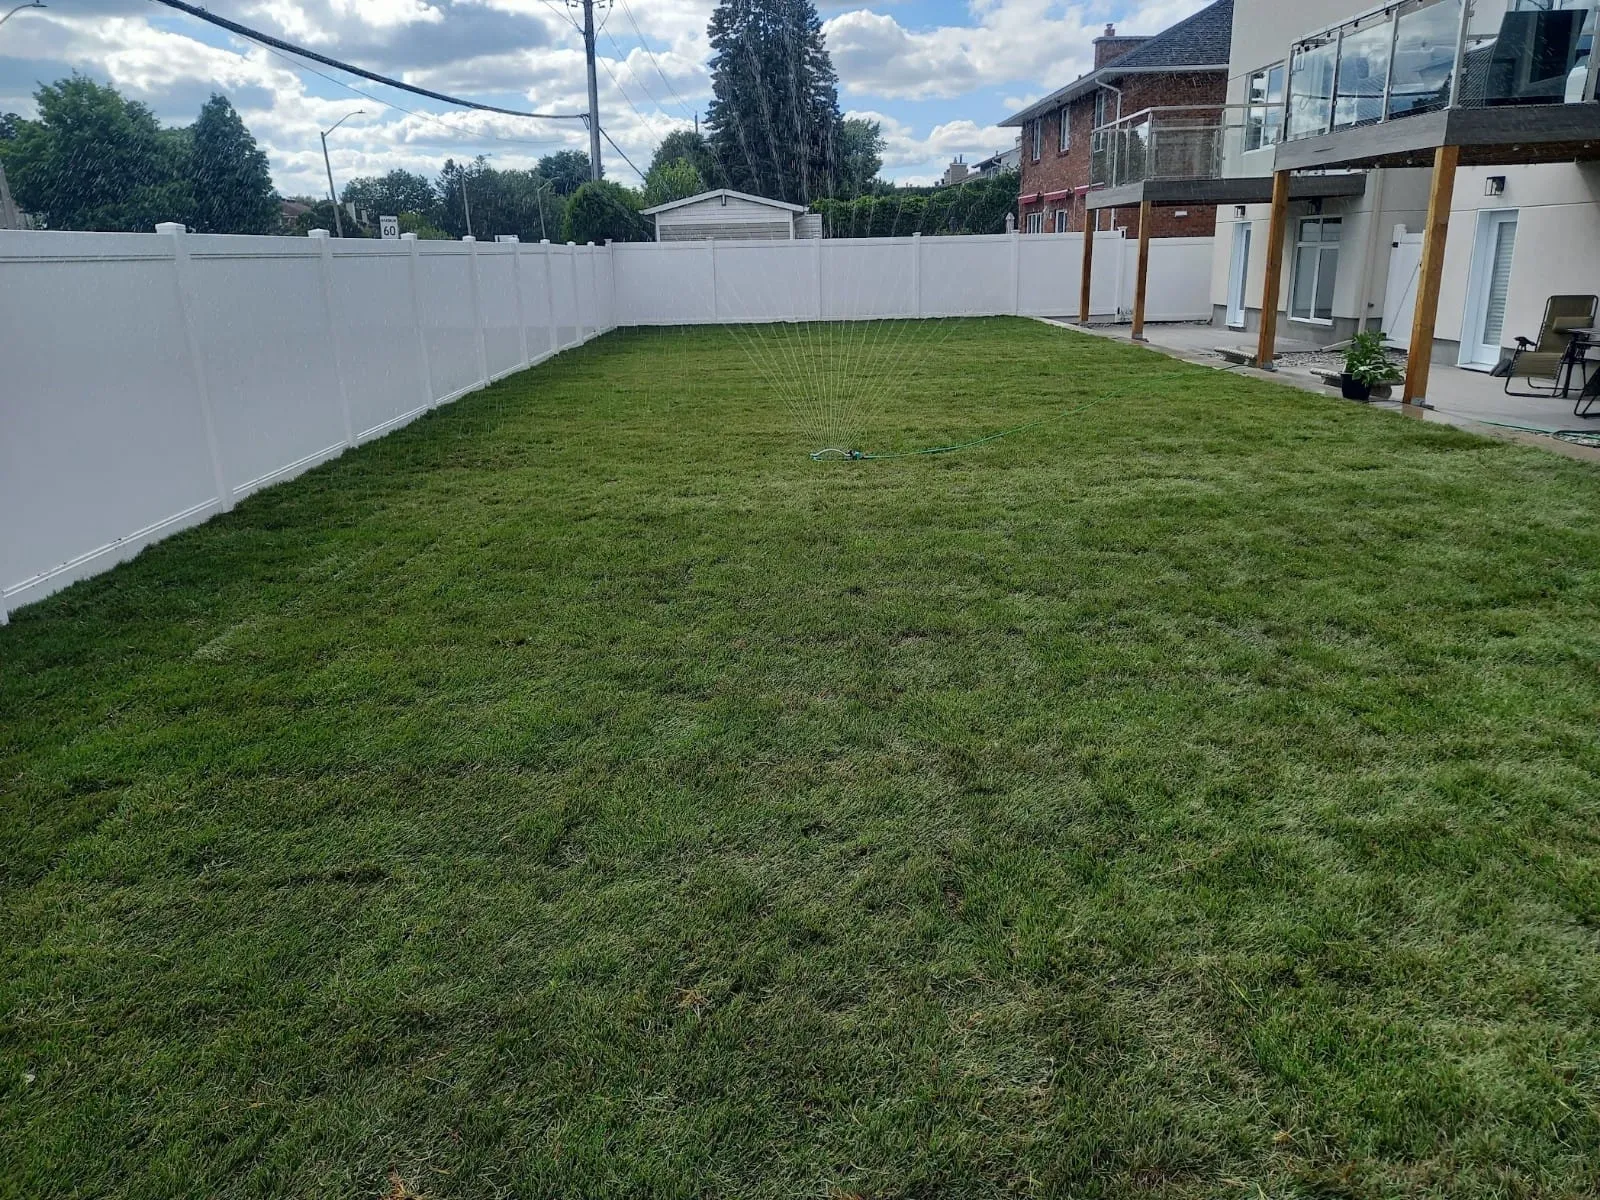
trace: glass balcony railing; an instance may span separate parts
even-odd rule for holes
[[[1151,108],[1096,129],[1093,134],[1091,168],[1093,186],[1116,187],[1152,180],[1220,178],[1230,137],[1236,145],[1242,139],[1243,115],[1234,105]]]
[[[1595,94],[1591,59],[1600,0],[1400,0],[1304,38],[1292,47],[1285,123],[1286,137],[1292,140],[1449,108],[1593,102]]]

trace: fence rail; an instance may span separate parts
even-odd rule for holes
[[[1078,309],[1080,235],[997,236],[588,246],[193,235],[165,226],[152,235],[0,231],[0,622],[14,609],[129,558],[145,546],[464,394],[617,326],[996,315],[1066,315]],[[1151,272],[1152,320],[1209,317],[1211,238],[1157,240]],[[1097,238],[1092,310],[1109,318],[1131,306],[1133,244]]]

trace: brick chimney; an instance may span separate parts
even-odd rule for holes
[[[1119,37],[1116,32],[1115,25],[1107,23],[1104,35],[1094,40],[1094,69],[1098,70],[1122,57],[1150,39],[1146,37]]]

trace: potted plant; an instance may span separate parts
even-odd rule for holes
[[[1398,381],[1400,375],[1388,358],[1383,346],[1381,332],[1365,331],[1355,335],[1346,351],[1344,369],[1341,379],[1341,392],[1345,399],[1368,401],[1375,386],[1385,385]]]

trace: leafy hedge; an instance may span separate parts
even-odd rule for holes
[[[820,200],[812,208],[822,215],[826,237],[876,237],[953,234],[987,234],[1004,232],[1006,214],[1015,212],[1019,190],[1019,175],[1007,173],[928,192],[901,190],[846,201]]]

